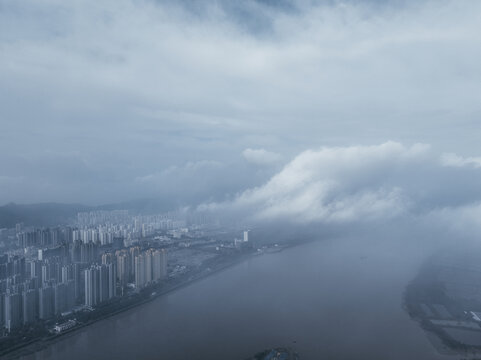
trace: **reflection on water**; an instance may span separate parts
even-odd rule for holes
[[[244,359],[263,349],[281,346],[293,346],[300,354],[302,359],[356,359],[369,357],[383,359],[442,359],[429,342],[427,336],[402,308],[402,296],[405,286],[415,275],[422,258],[415,250],[393,241],[346,239],[333,241],[321,241],[291,248],[279,253],[256,257],[154,301],[109,319],[97,323],[64,339],[44,350],[23,359],[131,359]]]

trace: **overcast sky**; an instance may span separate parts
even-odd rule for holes
[[[212,1],[208,2],[186,1],[109,0],[104,1],[0,0],[0,204],[47,202],[113,203],[145,197],[172,198],[204,208],[245,210],[254,205],[256,218],[267,219],[288,217],[304,221],[338,221],[360,217],[397,216],[406,212],[428,211],[431,216],[450,216],[454,208],[480,215],[481,125],[481,2],[460,0],[432,1]]]

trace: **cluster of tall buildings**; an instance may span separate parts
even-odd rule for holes
[[[85,305],[92,307],[102,302],[107,301],[117,296],[117,283],[116,264],[104,264],[100,265],[96,264],[91,266],[84,271],[85,281]]]
[[[130,216],[127,210],[114,210],[112,211],[96,211],[79,213],[77,217],[78,228],[73,231],[73,236],[74,240],[78,239],[85,242],[92,241],[98,241],[102,244],[111,243],[114,237],[122,237],[128,240],[137,237],[145,237],[151,235],[157,230],[170,230],[186,226],[186,221],[183,215],[176,212],[170,212],[153,215],[146,215]]]
[[[79,264],[67,264],[59,257],[55,257],[44,260],[33,260],[27,261],[23,256],[0,256],[0,325],[10,330],[35,321],[39,319],[48,319],[72,309],[76,302],[76,297],[81,295],[77,287],[78,281],[82,268]]]
[[[134,271],[135,275],[135,284],[137,288],[142,288],[151,283],[164,279],[167,275],[167,266],[166,253],[165,249],[157,250],[150,249],[144,252],[143,252],[136,256],[134,261],[135,269]]]
[[[102,253],[98,243],[75,241],[68,245],[64,244],[58,248],[44,250],[40,249],[36,258],[29,259],[19,255],[0,255],[0,327],[5,327],[8,331],[39,320],[46,320],[71,311],[75,306],[85,306],[92,307],[121,295],[127,284],[134,283],[138,289],[159,281],[167,276],[167,266],[166,251],[162,249],[144,249],[133,247]]]
[[[63,243],[70,243],[76,241],[80,241],[84,243],[92,242],[104,245],[113,243],[116,238],[130,238],[136,234],[132,234],[132,227],[128,225],[98,225],[100,226],[86,228],[68,227],[63,227],[40,229],[27,229],[16,233],[17,243],[21,248],[36,247],[45,247],[56,246]]]
[[[16,226],[16,233],[17,243],[21,248],[34,247],[42,247],[55,246],[63,243],[72,241],[72,233],[73,229],[70,227],[61,227],[41,229],[27,229],[23,230],[21,226]]]
[[[11,241],[13,250],[6,254],[0,256],[0,326],[10,330],[41,319],[49,319],[70,311],[77,306],[87,306],[92,307],[119,296],[123,296],[128,284],[134,284],[138,290],[167,277],[167,262],[166,251],[161,249],[142,249],[137,246],[131,246],[140,238],[155,234],[157,230],[173,230],[187,226],[184,216],[178,212],[144,216],[130,216],[127,210],[80,212],[75,225],[50,228],[33,228],[18,224],[13,229],[1,229],[1,241]]]
[[[114,253],[104,254],[102,257],[102,263],[107,264],[111,263],[116,264],[118,281],[122,285],[129,283],[134,283],[136,288],[140,289],[148,285],[167,278],[167,253],[165,249],[148,249],[143,251],[138,247],[132,247],[127,249],[118,250]]]
[[[107,226],[101,226],[86,228],[66,227],[62,227],[39,229],[26,229],[16,233],[17,245],[22,248],[37,247],[45,247],[56,246],[65,243],[70,243],[74,241],[81,241],[85,243],[92,242],[104,245],[113,243],[116,238],[130,238],[132,235],[131,227],[127,225],[111,225]]]
[[[114,243],[116,239],[123,239],[126,246],[131,245],[136,239],[152,235],[158,230],[173,230],[181,228],[185,228],[187,223],[184,215],[176,212],[170,212],[153,215],[131,216],[127,210],[114,210],[112,211],[97,211],[78,213],[76,226],[69,226],[41,229],[26,228],[21,224],[17,224],[15,231],[17,241],[17,245],[23,248],[36,247],[47,247],[56,246],[63,243],[68,243],[79,241],[86,243],[93,242],[101,245],[105,245]],[[7,229],[2,229],[2,239],[6,233]]]

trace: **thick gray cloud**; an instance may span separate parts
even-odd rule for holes
[[[406,162],[415,161],[425,152],[425,146],[419,145],[407,148],[397,143],[390,142],[378,146],[335,148],[323,148],[318,151],[306,151],[297,156],[263,186],[248,190],[237,197],[231,206],[253,208],[249,212],[261,219],[290,219],[297,222],[356,220],[361,217],[393,216],[403,212],[408,205],[408,200],[403,193],[403,188],[386,183],[391,173]]]
[[[467,177],[481,154],[479,144],[481,77],[480,55],[481,3],[473,1],[448,0],[440,2],[314,1],[282,2],[280,6],[268,1],[229,2],[219,1],[206,2],[140,1],[133,0],[66,2],[58,0],[22,1],[0,1],[0,203],[50,201],[105,203],[149,196],[181,197],[184,203],[231,200],[255,186],[262,188],[284,163],[311,148],[379,144],[391,140],[404,144],[427,143],[438,153],[454,154],[435,161],[452,165],[447,188],[431,183],[432,191],[416,193],[427,207],[439,206],[445,199],[462,204],[476,190]],[[403,208],[405,197],[395,186],[374,190],[366,187],[345,200],[353,204],[378,204],[380,213],[387,207]],[[251,161],[266,159],[266,154],[279,154],[277,165],[260,167]],[[430,161],[431,177],[441,170]],[[383,183],[375,179],[376,171],[368,181]],[[461,186],[467,190],[463,192],[452,190]],[[409,175],[394,172],[391,177]],[[272,212],[265,206],[265,217]],[[351,216],[345,212],[335,216]]]
[[[248,189],[229,201],[205,203],[198,208],[202,211],[209,211],[228,218],[247,218],[248,224],[269,223],[278,223],[295,225],[319,224],[340,229],[354,225],[370,225],[375,228],[381,224],[404,223],[426,234],[441,228],[459,238],[460,234],[465,238],[481,236],[481,192],[479,188],[481,172],[477,163],[470,159],[463,159],[455,155],[438,153],[425,144],[404,145],[396,142],[387,142],[382,144],[371,146],[326,147],[302,152],[262,185]]]

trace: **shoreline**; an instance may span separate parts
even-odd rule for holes
[[[453,356],[460,356],[464,359],[479,359],[481,354],[481,344],[471,339],[467,334],[481,334],[481,324],[469,313],[481,311],[481,302],[480,298],[467,297],[459,287],[446,287],[447,282],[457,285],[462,283],[464,287],[479,287],[479,283],[465,275],[472,272],[472,265],[477,263],[478,257],[467,262],[464,256],[467,252],[453,253],[451,248],[446,248],[427,259],[413,279],[407,284],[403,296],[403,306],[408,315],[425,333],[431,344],[440,355]],[[470,249],[471,253],[476,252]]]
[[[283,244],[269,251],[257,252],[241,255],[236,259],[231,262],[223,264],[209,271],[204,271],[199,275],[186,280],[172,286],[166,289],[158,290],[152,289],[156,294],[138,302],[104,315],[94,320],[84,323],[78,325],[61,333],[44,338],[40,338],[24,344],[21,344],[13,348],[0,353],[0,358],[4,359],[13,360],[25,356],[33,354],[39,351],[43,350],[56,343],[83,330],[89,326],[128,311],[142,306],[170,293],[174,292],[218,273],[252,258],[262,255],[274,254],[295,246],[306,244],[313,241],[302,241],[300,242]]]

